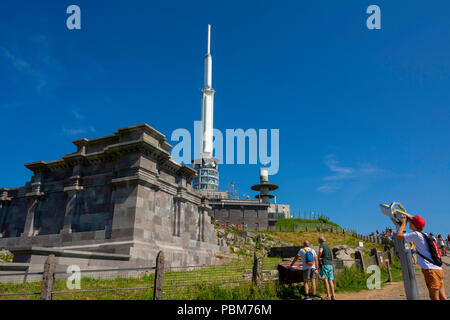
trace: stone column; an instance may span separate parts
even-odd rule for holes
[[[4,233],[4,223],[6,219],[7,212],[7,208],[11,200],[11,199],[8,195],[8,189],[4,188],[3,187],[0,191],[1,196],[0,197],[0,238],[2,238]]]
[[[205,240],[205,218],[211,210],[211,208],[209,205],[209,201],[207,197],[202,197],[201,202],[199,209],[200,216],[199,217],[199,236],[198,240],[204,242]]]
[[[204,241],[201,239],[205,238],[203,236],[202,228],[203,230],[203,210],[202,208],[198,208],[198,226],[197,237],[197,241]]]
[[[38,230],[34,229],[36,209],[38,204],[39,200],[43,198],[44,193],[40,191],[41,182],[35,182],[31,184],[32,186],[32,192],[25,194],[28,199],[28,203],[27,214],[23,234],[22,232],[21,237],[31,237],[37,235]]]
[[[176,200],[177,204],[177,209],[178,209],[175,214],[176,216],[176,236],[182,236],[180,235],[184,232],[186,217],[185,218],[186,201],[187,203],[186,192],[187,188],[181,184],[182,185],[178,187],[176,196],[173,198]],[[185,179],[181,179],[183,180],[181,181],[185,183]]]
[[[63,227],[60,232],[60,234],[67,234],[72,233],[72,225],[74,221],[74,217],[77,213],[78,203],[79,196],[83,189],[83,187],[78,185],[78,183],[80,176],[72,177],[70,178],[74,180],[74,184],[68,187],[65,187],[64,190],[68,195],[68,197],[66,201],[65,212]]]
[[[175,202],[174,209],[174,215],[173,236],[180,236],[181,222],[181,211],[182,203],[183,203],[182,199],[177,196],[174,197]]]

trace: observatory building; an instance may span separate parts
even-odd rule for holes
[[[261,202],[265,203],[270,204],[270,200],[276,197],[269,192],[278,189],[278,185],[270,184],[268,181],[268,169],[266,168],[261,168],[260,171],[260,183],[252,186],[251,189],[255,191],[259,191],[261,193],[255,196],[256,198],[261,200]]]
[[[290,218],[290,210],[289,205],[283,204],[272,204],[270,200],[276,197],[269,192],[275,190],[279,187],[268,182],[268,173],[267,168],[261,168],[260,173],[260,183],[251,187],[252,189],[261,192],[254,197],[258,200],[243,199],[217,198],[209,200],[209,204],[212,208],[211,213],[211,217],[220,223],[227,225],[238,225],[244,228],[254,230],[275,230],[276,221],[281,218]]]

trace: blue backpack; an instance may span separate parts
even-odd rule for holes
[[[314,264],[314,256],[311,248],[304,248],[305,252],[305,259],[306,265],[311,266],[315,265]]]

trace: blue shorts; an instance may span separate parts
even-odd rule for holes
[[[333,270],[333,266],[331,265],[323,265],[320,271],[320,275],[325,278],[323,279],[325,280],[334,280]]]

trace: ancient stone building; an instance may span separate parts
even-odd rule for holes
[[[61,159],[48,162],[42,161],[25,164],[34,174],[29,182],[23,187],[0,190],[0,248],[7,248],[15,254],[14,262],[41,263],[49,253],[56,253],[60,264],[74,263],[90,266],[102,265],[147,266],[154,265],[157,252],[163,249],[167,261],[173,266],[210,264],[215,252],[227,250],[219,246],[209,213],[211,209],[206,198],[192,191],[191,182],[197,172],[190,167],[176,163],[170,157],[170,147],[164,135],[146,124],[118,129],[113,135],[90,140],[82,139],[73,142],[77,148],[76,152],[64,155]]]

